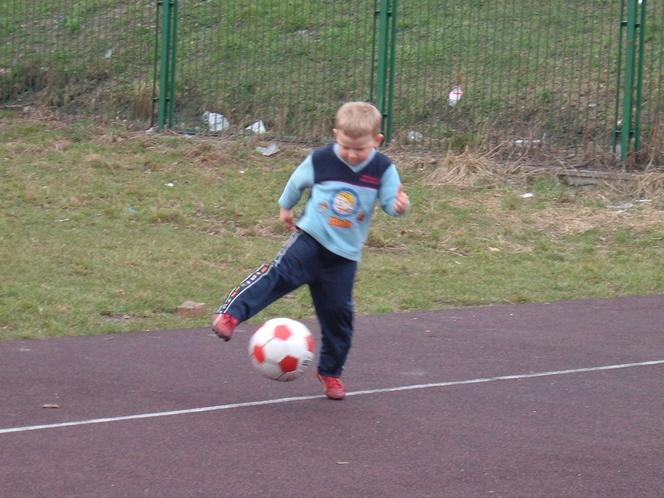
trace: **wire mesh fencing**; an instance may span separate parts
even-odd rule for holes
[[[550,143],[560,147],[575,147],[599,144],[604,149],[609,148],[620,126],[622,95],[625,41],[623,22],[626,18],[626,2],[593,0],[579,1],[555,0],[544,2],[525,0],[500,0],[463,2],[456,0],[402,0],[399,4],[399,36],[397,58],[398,77],[395,85],[394,124],[399,142],[422,141],[445,147],[461,147],[482,142],[494,144],[505,143],[527,146]],[[662,62],[664,58],[663,13],[662,2],[650,1],[648,5],[642,75],[643,89],[642,122],[644,135],[650,135],[654,147],[656,130],[663,120],[664,89],[662,85]]]
[[[340,102],[347,100],[368,100],[371,75],[374,0],[346,2],[299,0],[295,1],[235,0],[200,2],[186,0],[180,2],[181,17],[177,48],[177,89],[175,125],[185,129],[204,130],[210,123],[210,114],[227,118],[222,123],[212,120],[214,130],[228,125],[236,131],[260,122],[271,132],[283,138],[314,140],[329,135],[333,114]]]
[[[435,149],[473,147],[487,149],[500,144],[609,151],[620,144],[622,131],[652,159],[664,161],[664,0],[400,0],[357,0],[349,3],[330,0],[7,0],[0,5],[0,99],[5,105],[29,100],[67,111],[154,121],[154,100],[165,93],[160,85],[164,24],[160,13],[167,2],[178,9],[172,56],[174,82],[172,126],[176,130],[199,133],[261,132],[278,139],[317,142],[329,139],[334,111],[345,100],[375,100],[381,83],[380,60],[389,62],[389,105],[380,104],[388,115],[393,143]],[[394,28],[394,51],[386,60],[383,23],[386,5]],[[628,17],[637,12],[636,16],[636,33],[628,30]],[[624,124],[628,107],[635,111]]]
[[[155,1],[139,0],[128,2],[105,0],[4,0],[0,5],[0,102],[11,105],[36,104],[72,113],[82,113],[113,118],[122,117],[149,118],[152,106],[152,85],[155,55],[156,9]]]
[[[553,134],[562,143],[576,141],[579,134],[588,138],[609,137],[614,103],[616,46],[620,7],[619,2],[576,2],[562,1],[534,2],[526,0],[493,0],[489,2],[448,1],[401,2],[400,15],[405,25],[401,32],[398,57],[400,75],[395,112],[402,133],[413,126],[435,142],[456,136],[458,140],[474,141],[486,135],[505,140],[542,140]],[[425,17],[433,20],[425,29],[421,22]]]
[[[560,149],[579,147],[606,150],[620,143],[625,95],[628,5],[637,0],[554,0],[546,3],[529,0],[423,0],[334,2],[330,1],[210,1],[205,3],[181,0],[181,38],[178,43],[178,75],[177,126],[201,130],[208,126],[202,116],[223,116],[222,127],[241,130],[260,120],[276,137],[318,141],[328,137],[334,110],[342,101],[375,99],[379,53],[390,48],[381,44],[380,13],[389,4],[396,28],[396,45],[389,108],[393,142],[433,148],[491,147],[504,143],[525,147],[545,145]],[[638,135],[651,154],[661,154],[663,113],[664,10],[661,0],[639,1],[645,34],[642,48],[636,39],[637,61],[630,69],[641,84],[638,115]]]
[[[641,151],[640,155],[645,160],[664,164],[664,0],[648,0],[645,17],[642,21],[645,32],[644,38],[643,71],[638,77],[637,85],[643,85],[642,94],[643,101],[641,121],[643,125],[640,131]]]

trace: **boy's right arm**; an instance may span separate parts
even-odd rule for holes
[[[289,179],[278,201],[280,208],[280,220],[289,227],[294,226],[292,208],[298,203],[302,196],[304,190],[313,186],[314,173],[312,160],[310,155],[298,166]]]
[[[280,208],[280,217],[279,215],[280,220],[284,226],[288,231],[293,231],[295,228],[293,213],[292,209]]]

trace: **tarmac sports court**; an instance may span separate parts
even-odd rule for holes
[[[0,343],[0,498],[49,497],[497,497],[664,497],[664,295],[614,299],[461,308],[429,312],[356,317],[355,341],[343,376],[349,393],[345,401],[326,400],[311,366],[300,379],[285,384],[265,379],[254,370],[246,353],[249,337],[259,324],[241,324],[231,342],[224,343],[206,328]],[[305,321],[318,340],[317,323]]]

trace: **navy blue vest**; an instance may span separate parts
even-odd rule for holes
[[[314,172],[314,183],[321,183],[327,181],[338,181],[357,186],[378,190],[380,186],[380,182],[383,175],[392,162],[390,158],[378,152],[374,156],[372,160],[361,170],[357,173],[353,171],[350,167],[337,157],[333,150],[334,144],[329,144],[315,150],[312,155],[312,160]]]

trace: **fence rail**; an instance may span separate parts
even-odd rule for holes
[[[387,116],[392,142],[430,148],[491,147],[498,143],[544,143],[554,149],[590,149],[609,152],[614,148],[641,148],[636,157],[664,164],[664,0],[377,0],[334,1],[330,0],[6,0],[0,6],[0,99],[4,104],[34,102],[65,111],[148,121],[169,112],[166,124],[183,131],[210,132],[210,125],[238,132],[261,120],[272,138],[319,142],[328,138],[334,109],[348,99],[375,100]],[[172,5],[176,10],[172,46],[165,53],[163,9]],[[164,71],[172,72],[173,94],[166,93]],[[163,68],[159,63],[170,53],[173,59]],[[160,96],[169,106],[154,106]],[[210,120],[222,114],[227,121]]]

